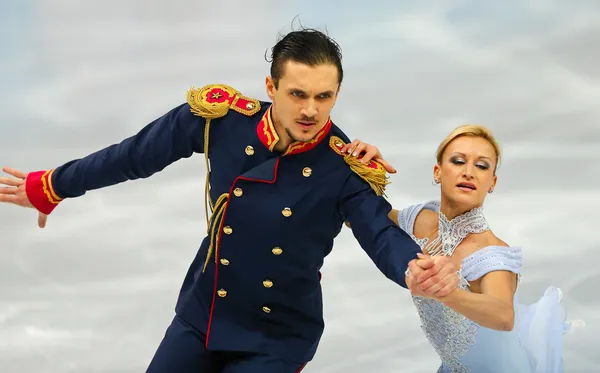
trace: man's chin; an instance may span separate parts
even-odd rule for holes
[[[316,131],[312,131],[308,132],[304,131],[294,131],[294,133],[287,132],[293,142],[308,142],[315,138],[315,137],[318,132]]]
[[[316,136],[316,132],[315,134],[309,134],[297,135],[293,137],[292,138],[294,142],[300,142],[304,143],[312,141]]]

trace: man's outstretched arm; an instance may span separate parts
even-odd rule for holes
[[[177,160],[188,157],[195,153],[203,153],[205,119],[194,115],[187,104],[182,104],[148,124],[135,135],[80,159],[72,160],[54,169],[31,172],[27,174],[16,170],[6,169],[15,179],[2,178],[1,182],[9,187],[1,189],[0,202],[10,202],[26,207],[34,207],[43,214],[50,214],[63,199],[82,196],[88,191],[114,185],[125,181],[149,177]]]

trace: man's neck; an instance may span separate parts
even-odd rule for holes
[[[273,149],[278,152],[285,152],[285,151],[293,141],[285,130],[281,125],[278,117],[275,111],[272,109],[270,110],[271,122],[273,123],[273,127],[276,133],[279,138],[279,140]]]

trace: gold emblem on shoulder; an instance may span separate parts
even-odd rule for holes
[[[213,84],[198,88],[192,88],[187,91],[187,101],[190,106],[193,113],[207,119],[212,119],[225,116],[230,109],[248,116],[256,114],[261,108],[259,100],[244,96],[237,90],[225,84]]]
[[[343,140],[336,136],[331,136],[329,143],[330,147],[338,154],[344,157],[345,162],[350,166],[351,170],[367,182],[376,193],[379,196],[385,195],[385,189],[389,182],[386,169],[380,163],[373,160],[366,164],[361,161],[362,156],[355,157],[350,153],[345,153],[341,151],[345,143]]]

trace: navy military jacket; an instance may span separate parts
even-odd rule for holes
[[[190,90],[187,101],[146,126],[138,134],[83,158],[71,161],[53,170],[33,172],[28,176],[26,185],[29,198],[37,209],[48,214],[64,199],[82,196],[88,191],[131,180],[149,177],[179,159],[189,157],[195,153],[204,153],[210,164],[208,178],[211,214],[206,235],[184,280],[175,310],[179,316],[206,336],[206,347],[210,350],[246,351],[274,354],[302,363],[312,359],[324,329],[322,292],[320,282],[320,270],[345,222],[349,222],[360,245],[385,276],[406,288],[404,271],[420,250],[414,241],[387,217],[391,207],[381,194],[376,177],[386,173],[377,162],[364,167],[350,161],[351,155],[344,155],[338,150],[349,138],[330,120],[312,142],[292,144],[284,154],[273,151],[278,138],[271,121],[270,104],[242,96],[237,90],[225,85],[213,85]]]

